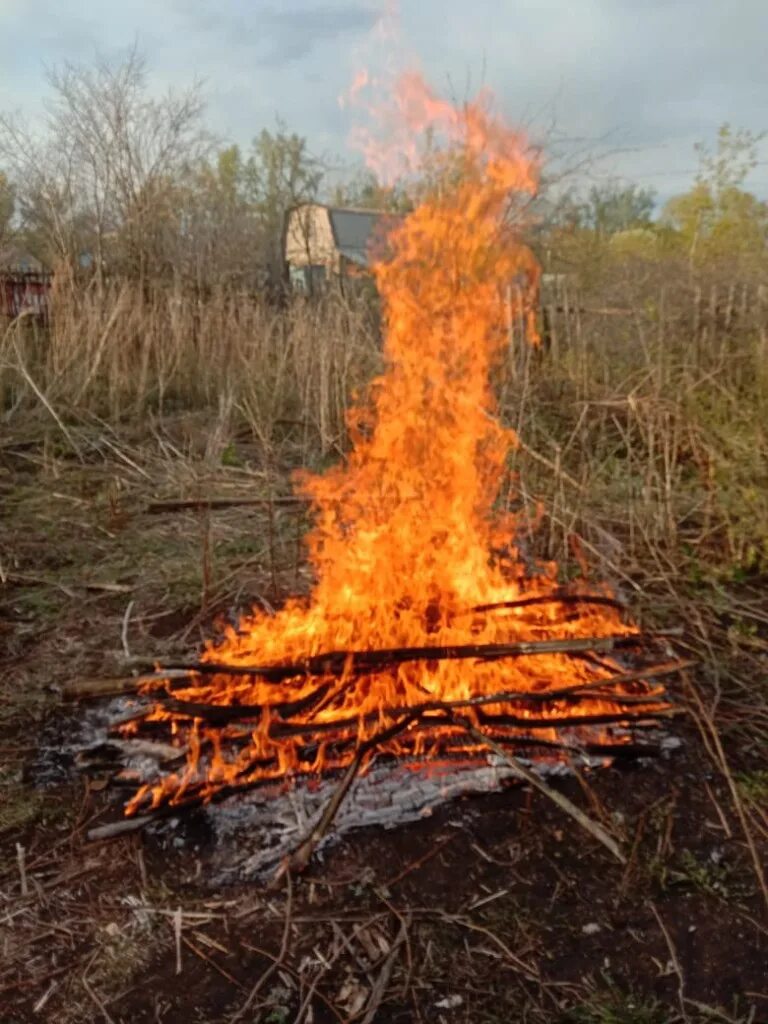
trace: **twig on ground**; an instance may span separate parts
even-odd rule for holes
[[[527,963],[514,953],[504,941],[488,928],[476,923],[465,916],[453,914],[442,911],[434,911],[432,915],[441,920],[484,935],[492,941],[502,952],[510,965],[525,976],[529,980],[540,983],[541,979],[539,971]]]
[[[210,956],[202,950],[197,947],[187,936],[181,935],[181,942],[192,952],[202,960],[207,963],[229,983],[242,990],[244,987],[234,976],[223,968]],[[195,933],[201,935],[203,933]]]
[[[678,979],[678,1000],[683,1021],[688,1021],[689,1018],[686,1010],[685,981],[683,971],[673,942],[670,934],[658,910],[653,902],[649,900],[648,904],[657,922],[665,940],[670,958],[670,963]]]
[[[175,943],[176,957],[176,963],[175,972],[178,976],[182,972],[181,949],[182,927],[182,911],[179,906],[174,913],[172,919],[172,923]]]
[[[115,1020],[109,1013],[103,1001],[91,986],[87,977],[88,972],[93,964],[98,954],[98,949],[92,957],[84,969],[81,978],[82,984],[86,992],[103,1016],[108,1024],[116,1024]]]
[[[286,905],[281,945],[277,958],[272,960],[270,965],[257,981],[243,1003],[230,1020],[230,1024],[237,1024],[251,1008],[258,994],[269,979],[282,965],[288,951],[292,918],[293,889],[291,875],[289,871],[286,875]]]
[[[600,824],[595,822],[563,794],[549,786],[536,774],[479,729],[471,722],[458,716],[453,716],[456,723],[460,725],[480,743],[485,744],[517,774],[558,806],[569,815],[583,828],[608,849],[620,863],[626,864],[626,858],[615,841]]]
[[[134,599],[128,602],[123,618],[121,630],[121,638],[122,648],[126,658],[131,658],[131,653],[128,641],[128,631],[131,613],[134,606]]]
[[[361,1024],[373,1024],[382,1001],[385,995],[399,950],[407,938],[410,921],[401,919],[400,930],[384,959],[383,963],[371,990],[365,1009]]]
[[[139,816],[122,819],[89,829],[87,836],[90,841],[97,841],[111,839],[121,835],[137,831],[156,819],[151,813]]]
[[[754,839],[737,785],[732,773],[716,726],[712,716],[706,709],[699,693],[687,673],[683,673],[683,679],[696,707],[695,719],[704,743],[710,757],[718,766],[729,788],[733,805],[737,815],[752,859],[754,871],[767,910],[768,908],[768,886],[762,859]]]
[[[17,862],[19,871],[21,895],[25,897],[29,895],[29,888],[25,861],[26,853],[24,846],[17,842],[16,845]]]

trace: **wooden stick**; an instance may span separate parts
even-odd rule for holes
[[[605,595],[598,595],[557,590],[547,595],[538,595],[514,600],[477,605],[472,607],[471,612],[481,613],[499,610],[516,609],[541,605],[558,604],[565,604],[605,606],[624,611],[628,608],[627,604],[615,598]]]
[[[87,833],[87,838],[92,841],[107,839],[140,830],[147,825],[165,818],[188,813],[208,803],[216,804],[230,797],[279,783],[275,777],[264,777],[257,779],[248,779],[239,783],[230,783],[205,797],[201,790],[188,791],[184,799],[174,804],[164,804],[144,814],[94,827]],[[491,742],[498,743],[506,741],[522,747],[556,752],[560,751],[604,757],[652,757],[660,755],[660,748],[651,745],[634,743],[588,743],[577,745],[552,741],[524,735],[511,737],[483,733],[482,744],[487,747]],[[453,749],[449,746],[439,757],[459,762],[467,760],[468,752],[461,748]],[[317,772],[311,768],[307,770],[291,772],[291,779],[318,778]],[[419,720],[417,731],[439,724],[444,729],[445,722],[428,724]],[[451,724],[467,732],[462,725],[451,720]],[[349,736],[344,742],[355,743],[355,736]],[[425,763],[425,758],[414,758],[417,764]],[[380,736],[376,742],[383,742]],[[249,770],[246,765],[243,774]]]
[[[396,723],[360,744],[340,783],[332,795],[318,821],[293,852],[283,859],[274,879],[275,884],[287,873],[303,871],[308,865],[312,855],[318,844],[328,832],[344,799],[359,771],[365,756],[377,746],[393,738],[419,718],[418,714],[410,713]]]
[[[295,507],[308,504],[308,500],[300,496],[286,496],[270,498],[258,498],[251,496],[234,496],[230,497],[218,497],[186,499],[177,499],[159,500],[148,504],[144,509],[145,514],[153,514],[180,511],[190,509],[223,509],[241,506],[250,506],[263,508],[278,507]]]
[[[345,672],[359,674],[411,661],[473,659],[488,660],[548,653],[568,653],[579,654],[634,646],[646,638],[665,637],[670,633],[524,642],[513,644],[500,644],[397,648],[380,650],[331,652],[310,657],[301,662],[284,665],[249,666],[208,662],[189,663],[167,662],[155,672],[133,677],[81,679],[66,683],[61,694],[65,700],[82,700],[135,693],[146,685],[169,680],[178,684],[171,688],[184,688],[178,683],[202,675],[258,676],[270,682],[281,682],[293,677],[311,675],[341,675]],[[621,683],[670,673],[693,664],[693,659],[664,665],[585,685],[593,689],[614,683]],[[568,687],[558,691],[541,691],[541,699],[570,692]],[[249,714],[259,714],[262,706],[250,706]]]
[[[474,739],[490,748],[500,758],[517,774],[568,814],[583,828],[609,850],[621,864],[626,864],[626,858],[615,841],[599,823],[593,821],[577,806],[563,794],[549,786],[534,772],[505,750],[490,737],[480,730],[471,722],[458,716],[454,716],[456,723],[462,726]]]
[[[148,673],[137,676],[110,678],[75,679],[65,684],[62,690],[62,699],[67,700],[88,700],[115,696],[136,694],[144,687],[169,681],[172,686],[182,681],[190,682],[196,674],[186,669],[165,669],[159,672]]]
[[[448,645],[402,647],[379,649],[328,651],[293,663],[260,665],[243,665],[212,662],[198,662],[189,664],[169,663],[166,667],[205,674],[219,674],[235,676],[256,676],[274,682],[309,675],[340,675],[361,674],[414,661],[433,660],[497,660],[510,657],[533,656],[550,653],[579,654],[586,652],[605,652],[637,646],[647,639],[661,638],[678,634],[665,631],[645,634],[626,634],[595,637],[524,641],[506,644]]]
[[[152,813],[144,815],[121,819],[115,822],[111,822],[100,826],[96,826],[88,831],[87,838],[92,841],[96,841],[109,839],[139,830],[158,817]]]
[[[397,715],[413,710],[419,712],[441,711],[500,703],[526,703],[543,704],[563,699],[569,702],[578,702],[584,698],[605,699],[617,705],[654,704],[666,703],[666,698],[659,695],[609,695],[605,691],[615,686],[661,677],[679,671],[695,663],[691,658],[620,674],[590,683],[581,683],[548,691],[502,691],[488,695],[477,695],[463,700],[422,702],[416,705],[382,709],[386,714]],[[265,705],[244,705],[212,704],[160,697],[165,709],[189,717],[197,717],[215,725],[225,725],[233,721],[260,718],[265,708],[285,719],[310,708],[326,694],[328,688],[326,684],[310,694],[294,702]],[[334,722],[322,723],[325,728],[342,727],[360,721],[357,715]],[[380,714],[376,711],[368,714],[361,720],[374,719]],[[307,728],[317,728],[317,724],[307,723]]]

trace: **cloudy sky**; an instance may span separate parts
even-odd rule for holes
[[[400,0],[398,51],[416,56],[432,85],[463,98],[483,84],[490,86],[507,118],[541,129],[554,125],[556,134],[591,152],[609,154],[589,169],[592,177],[622,176],[656,189],[662,199],[687,187],[696,168],[695,141],[712,139],[723,121],[759,132],[768,127],[768,2],[762,0],[531,0]],[[291,128],[307,136],[314,151],[340,163],[353,160],[347,146],[351,117],[336,102],[361,62],[381,60],[388,45],[370,35],[383,6],[380,0],[17,0],[0,0],[0,109],[21,110],[34,117],[46,92],[45,69],[66,60],[87,63],[98,53],[116,57],[135,41],[148,60],[153,88],[182,87],[198,76],[205,80],[210,127],[224,139],[246,144],[262,127],[273,127],[278,116]],[[748,184],[768,199],[768,143]]]

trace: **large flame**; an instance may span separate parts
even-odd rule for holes
[[[348,413],[353,446],[348,458],[325,475],[303,475],[298,486],[312,500],[316,521],[308,542],[316,582],[309,600],[292,599],[274,616],[255,610],[204,653],[204,660],[235,665],[288,664],[322,652],[432,645],[486,644],[633,632],[613,607],[583,607],[566,615],[557,601],[483,613],[475,608],[555,592],[555,566],[525,566],[515,546],[515,521],[493,509],[515,434],[499,422],[490,379],[508,347],[511,296],[516,296],[531,339],[535,339],[532,305],[538,278],[537,260],[516,235],[509,213],[518,198],[535,193],[538,169],[523,140],[489,112],[485,98],[459,109],[435,97],[418,75],[409,74],[397,84],[393,123],[404,128],[397,154],[412,166],[413,140],[432,126],[447,144],[432,160],[430,183],[418,207],[391,233],[388,258],[373,267],[385,314],[384,372],[372,382],[367,399]],[[280,734],[269,708],[311,695],[319,679],[299,675],[279,683],[221,674],[205,677],[178,696],[197,703],[258,705],[267,709],[231,754],[219,750],[220,737],[198,722],[192,729],[187,769],[160,782],[151,793],[152,802],[176,798],[203,777],[211,792],[223,784],[341,765],[352,760],[354,745],[334,754],[322,742],[322,725],[353,719],[358,742],[391,720],[392,710],[435,700],[452,701],[513,690],[546,690],[608,678],[614,667],[555,653],[504,661],[411,661],[376,673],[327,677],[329,691],[303,718],[321,734],[311,754],[306,739]],[[600,713],[607,705],[593,696],[581,710]],[[539,722],[536,735],[544,739],[555,734]],[[379,161],[385,155],[369,146],[369,157]],[[558,710],[547,710],[556,726]],[[206,740],[213,751],[201,757]],[[157,718],[170,715],[158,706]]]

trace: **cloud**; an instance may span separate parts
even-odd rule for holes
[[[768,66],[763,53],[768,31],[768,4],[763,0],[742,0],[733,10],[721,0],[611,0],[471,0],[401,0],[401,35],[406,49],[417,55],[434,87],[462,99],[483,84],[490,86],[509,120],[532,122],[537,130],[554,121],[560,134],[591,141],[596,151],[621,150],[599,165],[594,173],[619,174],[658,188],[662,196],[685,187],[695,169],[694,141],[712,139],[723,120],[758,131],[768,126],[763,100],[768,90]],[[0,0],[0,106],[36,108],[45,92],[44,67],[68,59],[89,61],[95,52],[118,53],[136,40],[147,56],[151,83],[159,92],[171,86],[183,89],[196,75],[206,80],[211,126],[216,133],[245,145],[279,114],[290,128],[306,135],[315,152],[345,153],[351,115],[338,109],[336,98],[350,83],[357,58],[383,6],[382,0],[124,0],[117,5],[97,0],[36,0],[33,32],[26,0]],[[755,189],[768,196],[768,168],[760,166],[751,180]],[[381,39],[374,44],[384,57]]]
[[[324,43],[370,32],[378,16],[375,7],[370,4],[338,4],[314,3],[308,5],[294,6],[290,9],[256,4],[241,12],[234,12],[225,8],[208,12],[202,11],[188,12],[192,24],[230,50],[258,50],[261,66],[271,68],[280,67],[301,60]]]

